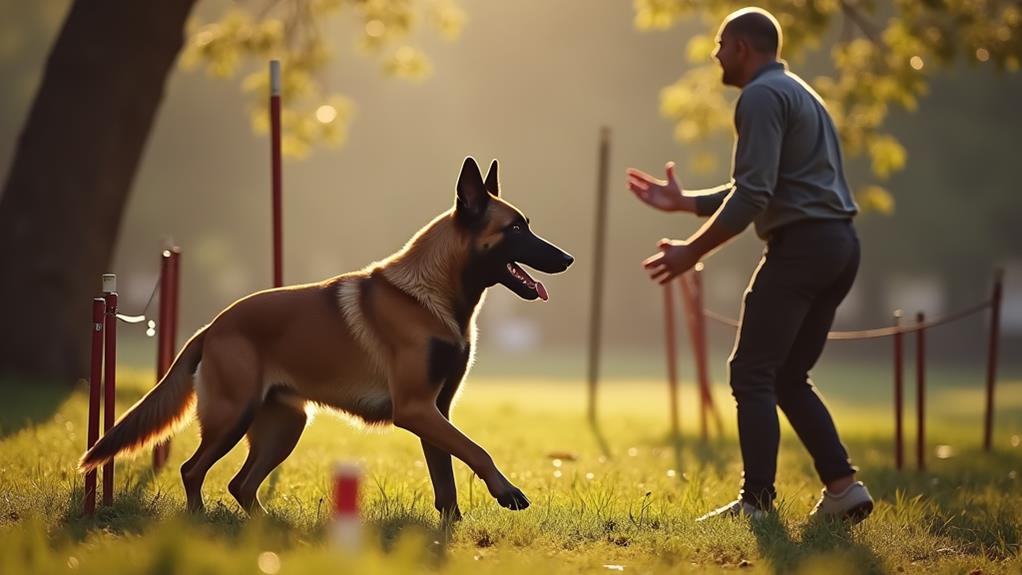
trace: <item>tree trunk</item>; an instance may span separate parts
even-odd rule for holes
[[[100,290],[100,275],[109,270],[124,208],[172,66],[183,44],[185,22],[196,0],[75,0],[48,58],[43,78],[24,127],[0,201],[0,301],[8,301],[0,347],[0,373],[68,380],[85,375],[91,300]]]

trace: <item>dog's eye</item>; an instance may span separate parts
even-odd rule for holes
[[[514,233],[519,233],[523,230],[520,224],[515,224],[510,227],[510,230]]]

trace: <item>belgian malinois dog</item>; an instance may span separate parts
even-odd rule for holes
[[[194,403],[201,430],[200,446],[180,469],[190,511],[203,510],[201,487],[208,470],[245,436],[249,446],[248,458],[227,489],[248,513],[263,511],[256,492],[268,474],[292,452],[307,423],[306,406],[311,404],[345,412],[369,424],[394,424],[420,437],[435,494],[435,507],[446,520],[460,518],[451,455],[467,463],[501,505],[516,510],[529,507],[529,499],[498,470],[489,454],[450,423],[450,406],[473,359],[476,315],[487,288],[499,283],[525,300],[548,299],[546,288],[523,270],[520,263],[546,273],[564,272],[574,258],[530,231],[529,220],[515,207],[499,197],[497,162],[493,161],[484,180],[474,159],[465,159],[456,187],[455,205],[423,227],[399,252],[364,269],[316,283],[261,291],[236,301],[190,339],[156,387],[130,408],[79,462],[83,471],[102,465],[119,453],[138,451],[171,435],[188,420]]]

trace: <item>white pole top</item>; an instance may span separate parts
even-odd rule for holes
[[[116,274],[103,274],[102,279],[102,291],[105,293],[111,293],[116,292]]]
[[[280,96],[281,90],[280,68],[280,64],[279,60],[270,60],[270,80],[271,96]]]
[[[334,475],[338,477],[355,478],[360,478],[363,473],[363,468],[359,463],[351,461],[340,461],[334,463]]]

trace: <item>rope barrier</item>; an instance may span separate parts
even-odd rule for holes
[[[147,318],[146,314],[152,302],[155,295],[160,290],[160,282],[158,279],[155,283],[147,302],[143,309],[141,314],[137,315],[116,314],[117,319],[128,324],[136,324],[144,322]],[[155,323],[152,321],[153,325],[148,326],[150,330],[155,330]]]
[[[991,306],[992,302],[988,300],[944,317],[912,325],[887,327],[853,331],[833,331],[828,334],[828,340],[852,340],[871,339],[892,336],[896,334],[910,333],[953,322],[986,309]],[[740,325],[739,321],[717,313],[707,308],[702,311],[706,317],[721,324],[736,328]]]

